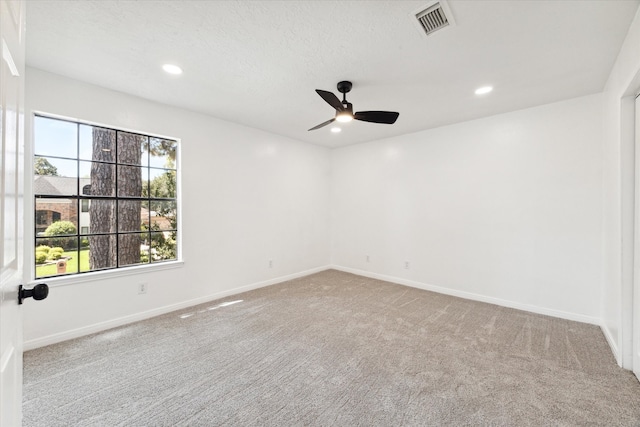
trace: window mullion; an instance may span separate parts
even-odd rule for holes
[[[76,273],[80,271],[80,264],[81,242],[80,234],[81,226],[81,202],[79,197],[81,193],[80,160],[80,123],[77,123],[76,130],[76,163],[77,167],[76,171],[76,178],[77,188],[75,204],[76,204],[76,216],[77,220],[76,235],[76,243],[78,258],[78,264]]]

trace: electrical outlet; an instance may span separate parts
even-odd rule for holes
[[[269,264],[268,262],[269,268],[273,268],[273,260],[269,260]]]
[[[146,294],[147,292],[148,284],[146,283],[139,283],[138,286],[138,294]]]
[[[409,261],[405,261],[404,266],[405,269],[410,269],[410,263]]]

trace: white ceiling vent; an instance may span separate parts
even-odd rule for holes
[[[423,34],[430,35],[436,31],[448,26],[454,24],[451,13],[445,0],[440,0],[420,9],[414,13],[415,18],[420,29]]]

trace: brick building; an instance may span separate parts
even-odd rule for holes
[[[79,215],[78,208],[78,201],[74,199],[58,198],[36,198],[35,221],[36,235],[45,231],[48,226],[57,221],[68,221],[86,228],[85,232],[88,232],[89,214],[88,201],[80,201],[81,206]],[[34,194],[44,196],[66,196],[78,194],[78,180],[74,177],[66,177],[42,175],[36,175],[34,182]],[[86,189],[90,182],[90,178],[80,178],[80,184],[82,187],[81,192]]]
[[[35,218],[36,235],[45,231],[48,226],[57,221],[69,221],[80,227],[80,234],[88,234],[90,221],[89,210],[90,200],[78,200],[71,198],[49,198],[45,196],[68,196],[77,194],[79,190],[81,194],[90,195],[90,178],[80,178],[80,190],[76,177],[66,177],[42,175],[36,175],[34,182],[34,194],[42,197],[36,199]],[[169,219],[143,207],[141,207],[141,222],[146,225],[157,225],[162,231],[172,228]]]

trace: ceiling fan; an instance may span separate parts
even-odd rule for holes
[[[335,121],[344,122],[348,122],[352,120],[358,120],[368,122],[386,124],[394,124],[400,114],[398,112],[380,111],[364,111],[353,113],[353,108],[351,103],[347,102],[346,95],[352,88],[352,83],[348,81],[342,81],[337,84],[338,91],[344,95],[342,101],[332,92],[316,89],[316,92],[330,105],[337,111],[335,117],[308,130],[309,131],[315,130],[325,126]]]

